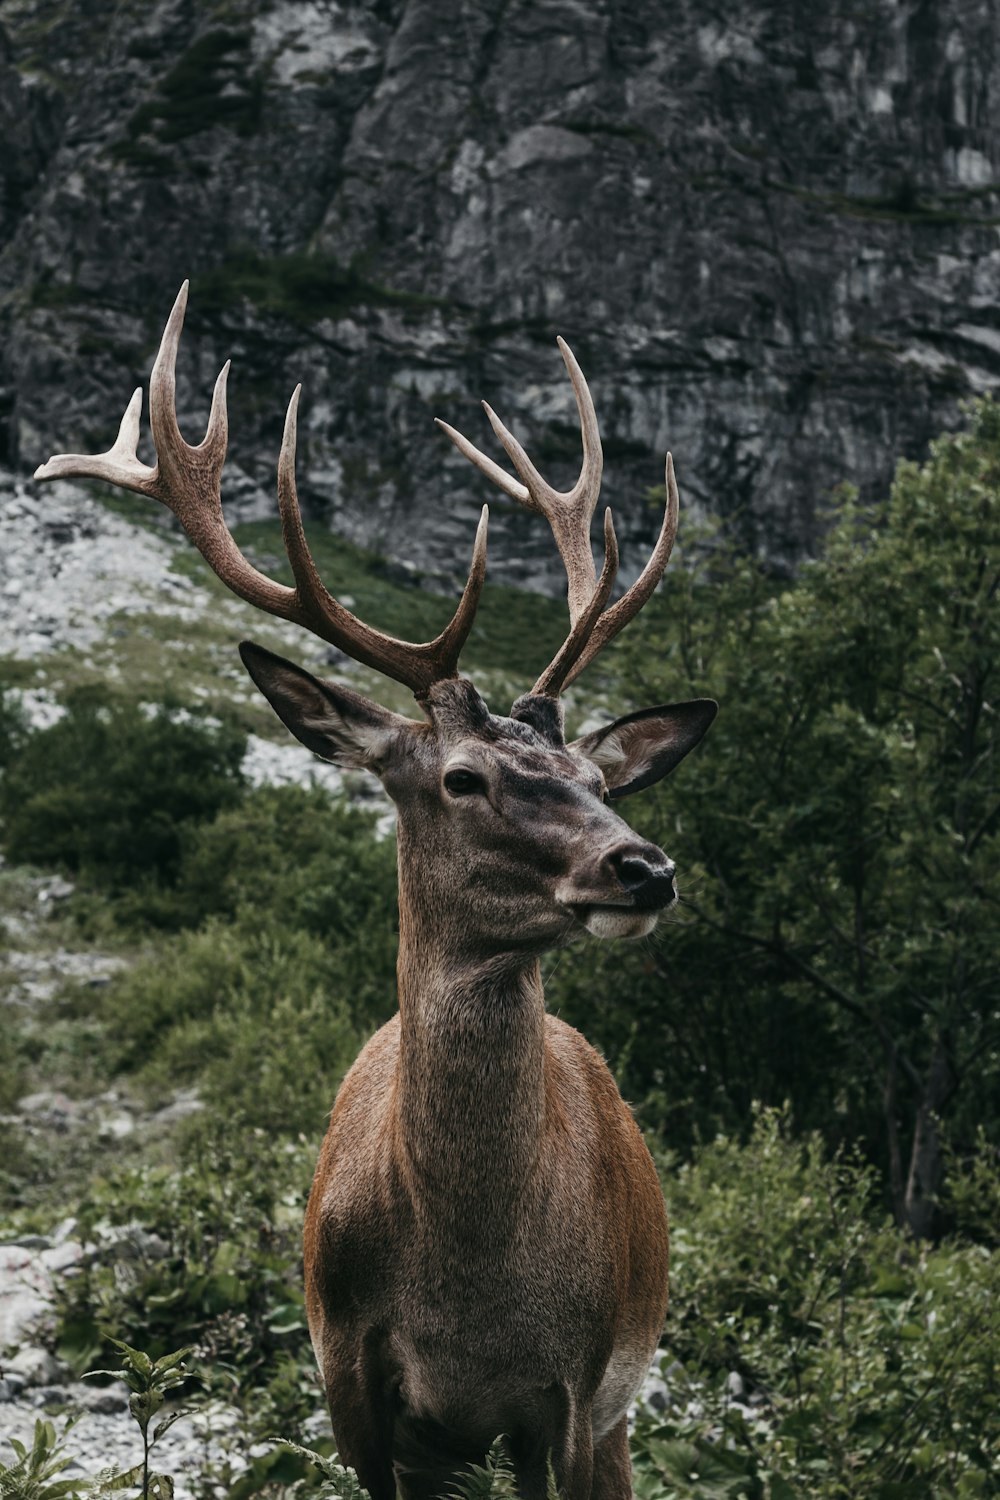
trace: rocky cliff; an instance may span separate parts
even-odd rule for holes
[[[231,354],[232,491],[268,507],[285,400],[297,379],[306,383],[299,468],[304,499],[335,527],[420,569],[463,572],[478,505],[488,497],[498,521],[491,553],[496,567],[543,584],[554,580],[544,525],[511,512],[431,426],[436,413],[490,446],[476,398],[487,395],[555,482],[569,482],[579,458],[576,419],[554,335],[566,336],[591,380],[606,442],[606,495],[620,517],[632,571],[657,523],[647,492],[662,481],[662,450],[673,448],[686,501],[723,515],[736,535],[785,566],[810,549],[825,493],[844,478],[872,491],[884,485],[899,454],[919,455],[934,432],[956,421],[962,397],[992,386],[1000,369],[1000,227],[998,21],[994,0],[714,0],[216,0],[4,0],[0,20],[0,462],[25,471],[57,448],[107,446],[132,387],[146,379],[161,327],[181,279],[193,280],[178,395],[184,427],[198,433],[218,365]]]

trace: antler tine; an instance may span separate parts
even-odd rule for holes
[[[557,341],[572,384],[580,421],[583,452],[581,471],[573,488],[566,492],[557,491],[544,480],[517,441],[485,400],[482,405],[497,437],[515,467],[520,483],[447,423],[436,420],[463,455],[514,500],[547,517],[566,569],[571,627],[575,626],[590,604],[596,583],[596,573],[590,541],[590,526],[599,494],[603,469],[603,452],[595,410],[586,380],[568,345],[560,337]]]
[[[553,660],[537,680],[531,691],[535,694],[558,697],[563,687],[576,673],[572,670],[586,647],[589,638],[601,616],[611,592],[617,573],[619,554],[611,510],[609,506],[605,513],[604,531],[605,559],[601,574],[588,605],[572,627],[569,635]]]
[[[137,387],[121,420],[118,436],[110,449],[98,455],[57,454],[37,468],[33,476],[37,481],[63,477],[93,477],[105,479],[120,487],[146,494],[152,494],[151,485],[156,471],[139,461],[136,453],[139,434],[139,421],[142,404],[142,390]]]
[[[655,547],[640,576],[614,605],[601,615],[565,680],[568,686],[595,657],[607,642],[620,632],[641,609],[653,593],[663,574],[671,554],[678,526],[679,508],[679,495],[674,473],[672,457],[668,451],[665,462],[666,502],[664,517]]]
[[[483,506],[467,583],[451,622],[434,641],[422,644],[405,643],[368,627],[336,601],[323,586],[304,536],[294,479],[297,406],[301,387],[297,387],[288,408],[279,466],[279,502],[283,531],[296,586],[290,589],[259,572],[242,554],[226,525],[221,506],[220,481],[228,443],[226,392],[229,361],[216,379],[207,431],[200,445],[190,446],[180,434],[175,409],[175,365],[188,295],[188,281],[183,282],[166,325],[150,380],[150,416],[157,461],[153,469],[137,460],[141,390],[135,392],[124,415],[115,444],[105,453],[97,455],[58,454],[37,469],[34,478],[93,477],[153,497],[168,505],[213,570],[232,591],[256,607],[305,627],[359,660],[406,685],[422,701],[435,681],[456,675],[459,655],[471,628],[485,576],[488,509]]]
[[[450,624],[432,642],[416,645],[400,641],[365,624],[337,601],[322,582],[306,540],[297,495],[295,472],[298,403],[302,385],[296,387],[288,407],[278,467],[278,490],[283,539],[296,584],[296,594],[301,612],[301,623],[363,663],[411,687],[418,698],[423,698],[433,683],[456,675],[459,656],[471,629],[485,577],[488,519],[488,506],[482,506],[467,583]]]
[[[512,498],[547,517],[566,567],[571,625],[570,636],[534,687],[534,692],[556,697],[563,686],[573,682],[599,652],[637,614],[655,590],[670,557],[678,525],[679,499],[671,455],[666,454],[666,507],[658,540],[642,573],[616,604],[605,610],[619,557],[609,510],[605,522],[605,565],[597,582],[588,529],[602,478],[603,456],[595,410],[586,380],[568,345],[561,338],[557,340],[572,383],[580,419],[584,458],[580,475],[571,492],[556,492],[538,473],[522,448],[485,401],[483,405],[496,435],[516,468],[519,479],[513,478],[451,426],[436,419],[461,453]]]

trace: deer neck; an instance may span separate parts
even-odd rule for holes
[[[398,979],[401,1029],[401,1048],[397,1090],[397,1121],[416,1199],[426,1200],[436,1214],[484,1227],[509,1218],[537,1167],[545,1113],[544,1062],[544,998],[537,958],[506,954],[485,956],[456,953],[453,937],[419,897],[410,900],[401,871]]]

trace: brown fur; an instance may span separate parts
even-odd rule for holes
[[[304,1230],[307,1309],[341,1459],[355,1467],[376,1500],[436,1496],[502,1432],[507,1433],[524,1500],[544,1496],[549,1457],[566,1500],[619,1500],[630,1491],[624,1411],[655,1350],[666,1307],[667,1224],[653,1161],[605,1064],[578,1032],[546,1013],[536,954],[568,936],[572,921],[552,899],[551,889],[570,878],[590,897],[610,879],[600,851],[625,846],[654,855],[595,794],[594,769],[564,745],[543,743],[533,730],[482,717],[478,697],[463,702],[464,685],[452,684],[435,706],[434,729],[414,730],[403,769],[382,773],[399,804],[400,917],[399,1014],[370,1041],[341,1086],[318,1165]],[[456,744],[462,761],[491,776],[489,808],[441,807],[440,767],[455,761]],[[542,789],[552,775],[560,787],[551,813]]]
[[[434,1111],[431,1091],[407,1080],[403,1057],[407,1008],[373,1038],[342,1085],[321,1154],[306,1221],[305,1254],[308,1318],[328,1389],[337,1447],[379,1500],[394,1494],[389,1460],[401,1422],[409,1440],[408,1409],[454,1434],[459,1461],[480,1459],[497,1432],[509,1432],[522,1462],[521,1484],[524,1495],[545,1494],[545,1465],[550,1448],[566,1500],[590,1497],[593,1450],[590,1409],[613,1348],[626,1345],[644,1371],[658,1340],[666,1305],[667,1225],[658,1181],[647,1148],[604,1063],[577,1032],[542,1011],[542,992],[535,977],[513,997],[499,1042],[516,1052],[525,1072],[541,1064],[542,1099],[531,1100],[516,1067],[497,1067],[490,1025],[443,1039],[441,1059],[427,1048],[421,1060],[448,1072],[448,1108]],[[485,1139],[469,1150],[467,1132],[487,1113]],[[623,1491],[609,1482],[593,1495],[615,1500]],[[434,1476],[441,1489],[450,1469]]]
[[[308,1321],[326,1388],[338,1450],[376,1500],[433,1500],[505,1433],[523,1500],[543,1500],[550,1460],[564,1500],[624,1500],[631,1490],[625,1411],[647,1368],[661,1331],[667,1296],[667,1223],[653,1162],[605,1064],[579,1033],[545,1012],[538,956],[588,930],[603,936],[647,933],[673,894],[673,865],[660,850],[637,837],[605,801],[610,791],[663,775],[705,731],[705,707],[676,704],[632,734],[606,732],[567,746],[553,700],[525,697],[507,718],[494,717],[466,680],[437,683],[425,702],[429,723],[416,725],[254,648],[243,647],[247,665],[286,723],[321,755],[377,771],[397,805],[400,899],[399,1014],[370,1041],[341,1086],[318,1164],[304,1229]]]

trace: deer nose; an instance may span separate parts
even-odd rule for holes
[[[677,897],[674,882],[676,865],[655,846],[645,844],[638,847],[631,845],[616,849],[606,856],[605,863],[622,888],[631,896],[635,908],[639,910],[659,910],[669,905]]]

